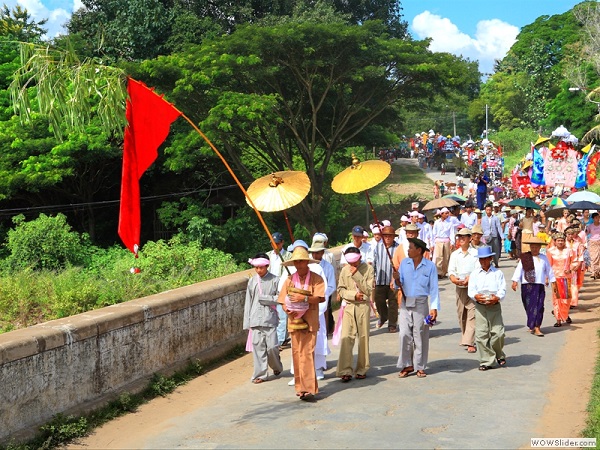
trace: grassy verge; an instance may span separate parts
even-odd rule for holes
[[[168,377],[155,374],[146,388],[138,394],[123,393],[117,399],[112,401],[105,406],[87,415],[77,417],[71,416],[57,415],[48,423],[41,427],[36,437],[24,444],[18,444],[12,443],[5,447],[0,447],[0,450],[18,450],[51,449],[69,443],[78,438],[87,436],[96,428],[116,418],[135,411],[138,407],[157,397],[166,395],[197,377],[213,369],[245,355],[244,346],[238,345],[226,356],[204,363],[198,360],[191,361],[186,368]]]
[[[596,438],[600,443],[600,355],[598,355],[596,362],[594,379],[593,380],[590,393],[590,399],[587,410],[588,412],[588,417],[586,423],[586,427],[582,433],[583,437],[590,438]],[[598,330],[598,334],[600,337],[600,330]]]

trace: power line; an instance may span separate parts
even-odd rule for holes
[[[18,208],[0,209],[0,215],[12,215],[25,212],[46,211],[74,210],[83,208],[84,207],[92,206],[97,209],[111,206],[120,202],[120,200],[106,200],[106,201],[75,203],[56,205],[38,206],[34,207]],[[237,188],[237,185],[229,185],[227,186],[223,186],[204,189],[197,189],[175,193],[141,197],[141,201],[145,201],[183,196],[203,192],[211,192],[230,189],[233,188]]]

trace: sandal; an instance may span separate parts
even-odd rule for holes
[[[282,373],[279,371],[274,371],[273,374],[274,372],[274,376],[278,376]]]
[[[414,367],[412,366],[408,366],[410,367],[406,367],[399,373],[398,377],[400,378],[404,378],[408,377],[408,375],[414,371]]]
[[[357,379],[360,379],[361,380],[366,378],[366,374],[359,374],[355,375],[356,380]]]
[[[506,366],[506,359],[504,358],[501,358],[497,359],[497,361],[499,365],[499,366],[504,367],[502,366]]]
[[[314,398],[314,394],[313,394],[309,392],[303,392],[299,394],[299,399],[305,401],[312,401]]]
[[[491,366],[481,365],[480,367],[479,365],[479,370],[482,371],[486,371],[492,369],[492,367]]]
[[[417,377],[422,378],[424,378],[428,375],[422,370],[418,370],[416,373]]]
[[[257,378],[252,381],[255,384],[260,384],[264,382],[265,380],[258,378]]]
[[[468,346],[467,349],[468,353],[475,353],[476,351],[476,347],[472,345]]]
[[[341,381],[343,382],[347,382],[351,381],[352,377],[351,375],[345,375],[341,376]]]
[[[554,327],[561,327],[562,325],[560,321],[557,321],[554,325]]]
[[[389,333],[396,333],[398,331],[397,326],[390,326],[388,329]]]
[[[567,325],[568,324],[571,324],[572,322],[571,318],[570,317],[569,315],[566,320]]]

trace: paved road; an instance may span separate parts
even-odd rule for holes
[[[366,379],[342,383],[334,376],[338,350],[334,346],[328,360],[329,367],[315,403],[298,401],[289,385],[290,373],[286,369],[281,378],[257,386],[245,381],[227,388],[212,401],[192,409],[183,407],[189,399],[177,394],[169,401],[181,403],[184,413],[170,417],[159,417],[155,423],[145,423],[144,437],[133,443],[127,441],[130,448],[464,448],[517,448],[529,445],[529,438],[534,437],[550,386],[549,375],[559,363],[557,355],[570,330],[566,328],[553,328],[549,308],[542,329],[547,335],[542,339],[525,332],[525,316],[519,294],[509,289],[503,305],[506,334],[507,367],[484,372],[479,372],[477,358],[459,345],[459,329],[455,311],[454,288],[448,280],[440,283],[442,303],[438,324],[432,329],[428,378],[420,379],[413,375],[405,379],[397,378],[398,335],[375,329],[372,322],[371,349],[371,368]],[[512,275],[515,263],[503,257],[499,265],[508,280]],[[574,313],[571,329],[576,329],[578,320],[584,320],[586,310],[585,305]],[[290,350],[282,352],[284,367],[289,368]],[[250,376],[251,355],[244,357],[248,371],[246,381]],[[111,444],[120,448],[118,439]],[[546,307],[552,304],[547,296]]]

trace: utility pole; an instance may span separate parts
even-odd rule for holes
[[[486,124],[485,133],[485,138],[488,139],[488,106],[486,103],[485,108],[485,120]]]
[[[456,136],[457,135],[456,126],[456,121],[455,114],[456,114],[453,110],[452,116],[453,114],[453,128],[454,132],[453,136]]]

